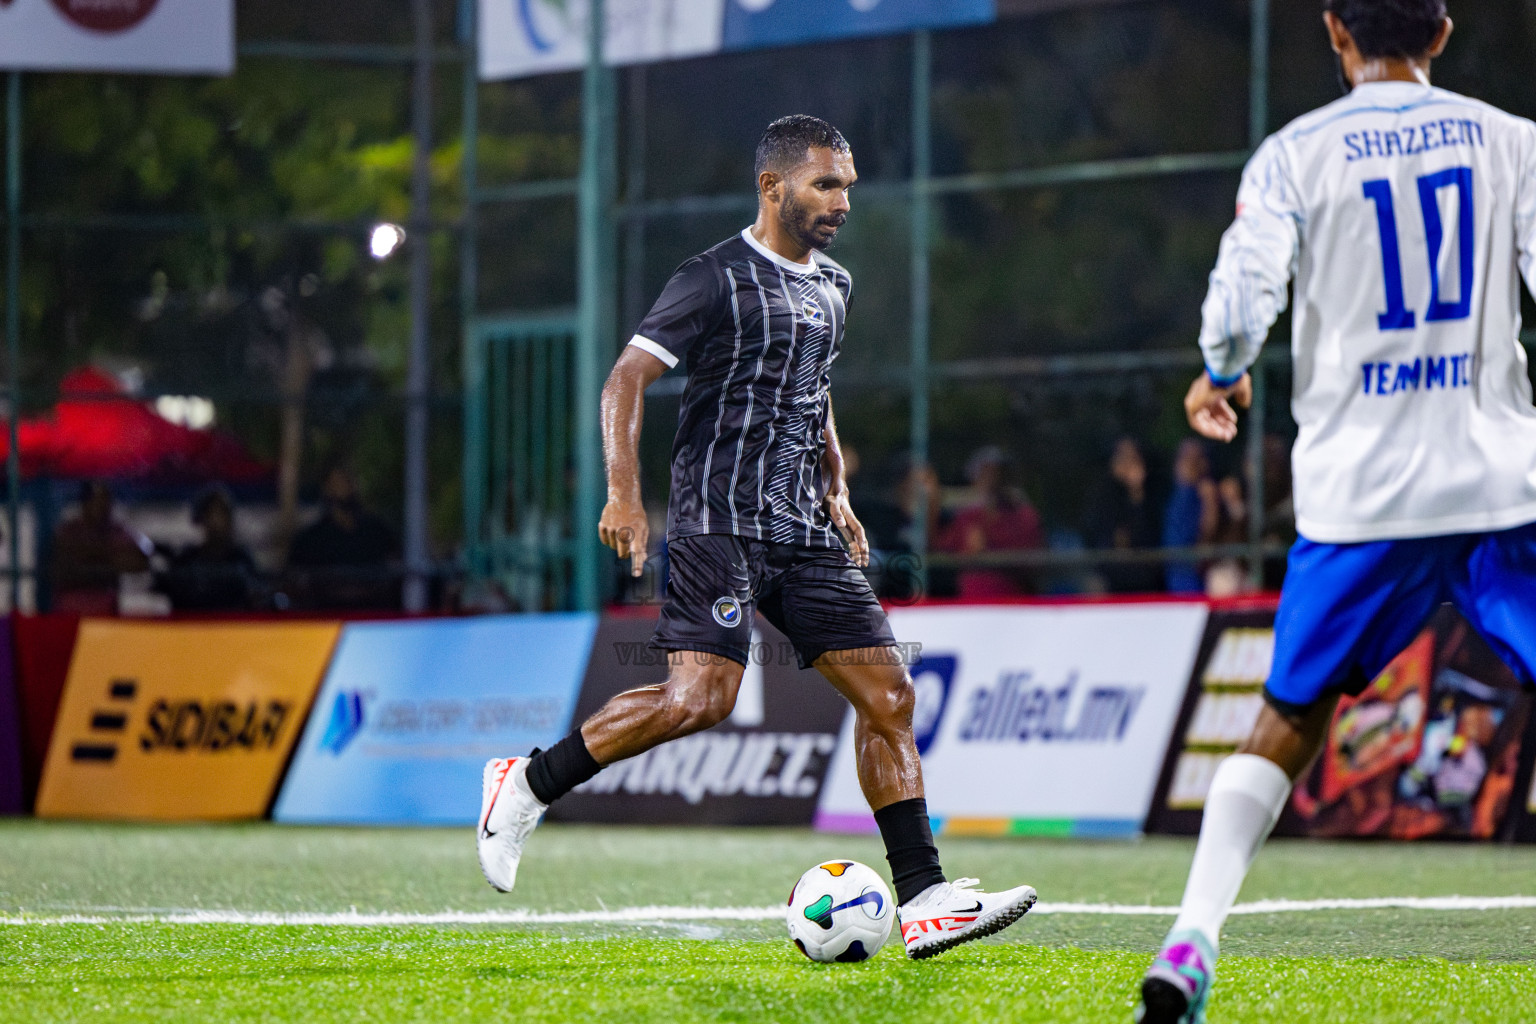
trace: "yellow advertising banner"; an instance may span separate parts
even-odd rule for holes
[[[158,820],[257,819],[265,814],[304,722],[340,631],[338,623],[140,623],[92,619],[82,623],[46,762],[36,806],[39,817]]]

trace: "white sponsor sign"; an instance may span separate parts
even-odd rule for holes
[[[0,0],[0,68],[12,70],[58,70],[214,74],[232,73],[235,59],[233,0]]]
[[[912,668],[918,695],[914,729],[923,761],[928,809],[947,831],[1059,831],[1086,834],[1129,834],[1139,831],[1147,813],[1208,614],[1202,604],[1174,603],[1057,607],[970,607],[898,609],[890,615],[897,638],[922,645],[922,658]],[[851,711],[846,719],[818,810],[818,824],[833,829],[859,828],[872,820],[855,774]]]
[[[587,50],[588,0],[480,0],[480,78],[503,79],[581,68],[585,63]],[[720,51],[725,0],[606,0],[605,58],[611,64],[629,64],[709,54]]]

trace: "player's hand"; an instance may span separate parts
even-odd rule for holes
[[[1248,408],[1252,400],[1252,377],[1245,373],[1233,386],[1224,388],[1215,384],[1206,373],[1202,373],[1192,384],[1185,398],[1184,404],[1189,425],[1200,435],[1212,440],[1229,442],[1237,436],[1237,415],[1231,404],[1234,400],[1239,407]]]
[[[851,556],[856,565],[863,567],[869,565],[869,546],[864,528],[851,509],[846,482],[840,479],[831,484],[825,499],[830,517],[849,546]]]
[[[647,557],[649,524],[644,508],[639,502],[623,502],[610,499],[603,510],[599,525],[600,538],[604,545],[613,548],[620,559],[627,558],[631,560],[631,575],[638,578],[642,575]]]

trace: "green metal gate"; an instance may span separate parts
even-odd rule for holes
[[[478,319],[468,335],[464,461],[465,556],[470,579],[499,588],[517,610],[534,611],[574,608],[576,465],[572,455],[576,424],[570,404],[576,369],[576,320],[574,311],[561,311]]]

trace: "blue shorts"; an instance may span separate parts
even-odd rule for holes
[[[1536,523],[1504,531],[1349,544],[1324,544],[1301,539],[1292,548],[1276,621],[1275,656],[1265,691],[1266,699],[1283,713],[1298,714],[1332,691],[1356,695],[1416,636],[1439,605],[1450,601],[1527,685],[1536,679]]]

